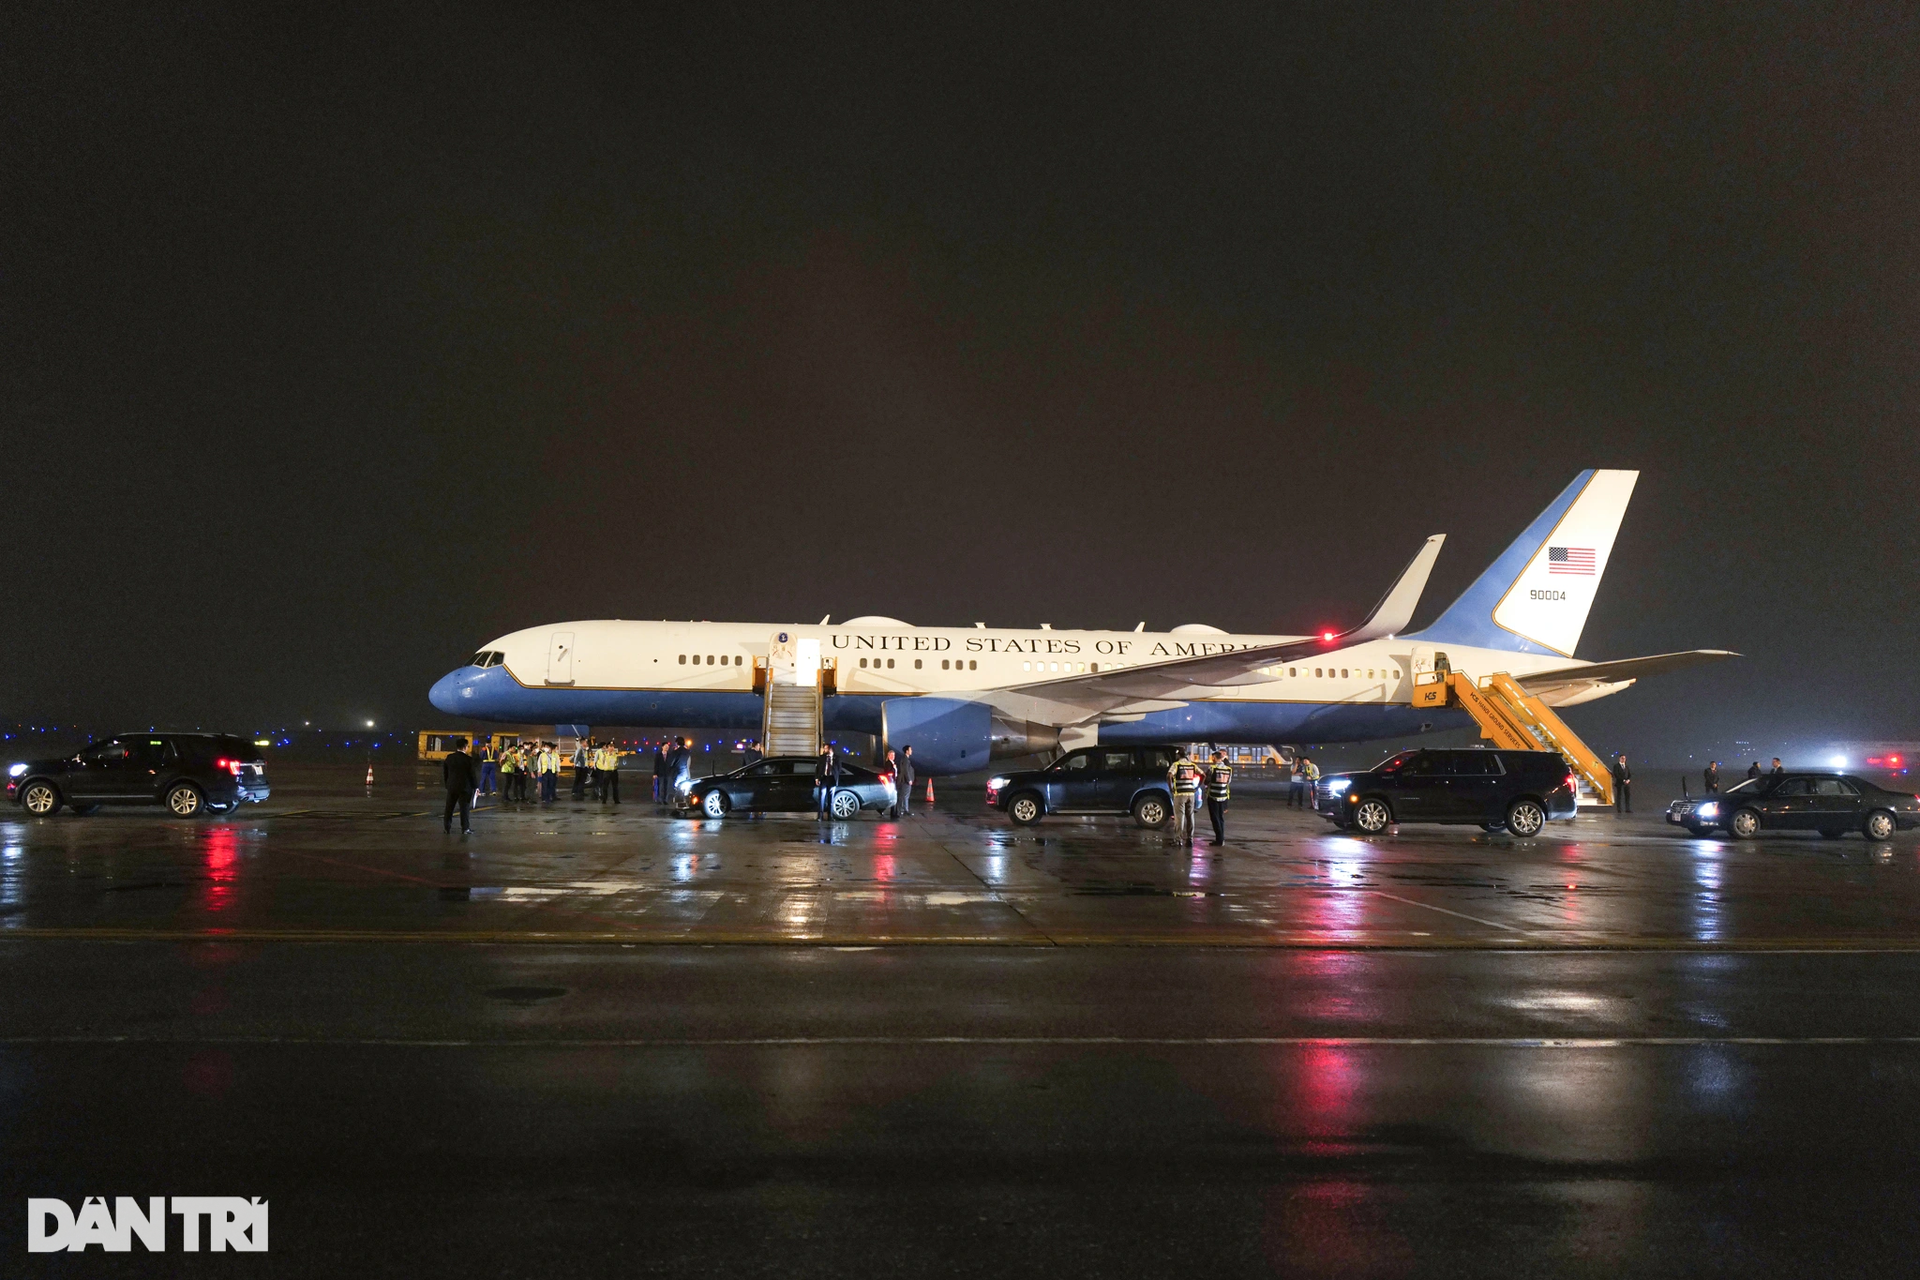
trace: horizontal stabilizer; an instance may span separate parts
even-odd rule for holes
[[[1516,682],[1530,691],[1574,683],[1612,683],[1631,680],[1715,661],[1742,656],[1732,651],[1701,649],[1558,668],[1515,677]]]

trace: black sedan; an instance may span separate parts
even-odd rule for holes
[[[818,812],[818,801],[814,781],[817,756],[770,757],[727,773],[696,780],[678,803],[709,818],[721,818],[732,812]],[[893,776],[842,760],[840,781],[832,796],[830,808],[833,818],[851,819],[864,810],[889,810],[895,803]]]
[[[1751,839],[1764,830],[1808,830],[1832,839],[1857,830],[1873,841],[1885,841],[1896,831],[1920,827],[1920,795],[1889,791],[1853,775],[1793,772],[1746,780],[1724,792],[1676,800],[1668,807],[1667,822],[1687,827],[1694,835],[1704,835],[1718,826],[1737,839]]]

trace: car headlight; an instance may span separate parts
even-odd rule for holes
[[[18,777],[24,774],[27,770],[28,766],[24,763],[15,763],[10,766],[8,771],[9,777]]]
[[[988,783],[989,790],[999,790],[1005,787],[1009,783],[1009,778],[1005,777],[992,777]]]
[[[1341,778],[1329,781],[1326,785],[1329,794],[1339,794],[1349,789],[1352,784],[1350,779]]]
[[[1700,805],[1693,811],[1695,817],[1716,817],[1719,810],[1718,804],[1709,802]]]
[[[684,793],[690,791],[695,784],[694,780],[689,777],[679,780],[676,784],[676,789]]]

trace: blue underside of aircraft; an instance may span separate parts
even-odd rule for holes
[[[763,699],[752,691],[687,691],[532,688],[520,684],[503,668],[465,667],[440,679],[429,698],[440,711],[466,718],[520,724],[580,724],[598,727],[683,728],[755,733],[762,725]],[[1300,702],[1204,701],[1099,728],[1100,741],[1114,744],[1203,741],[1224,744],[1312,744],[1363,740],[1462,727],[1472,722],[1463,712],[1418,710],[1404,705],[1323,704]],[[822,703],[827,731],[880,734],[883,697],[867,695],[836,695]]]

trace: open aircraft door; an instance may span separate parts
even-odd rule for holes
[[[1444,655],[1437,654],[1431,645],[1414,645],[1410,654],[1412,681],[1411,705],[1416,708],[1437,708],[1447,704],[1447,688]]]
[[[573,684],[574,632],[554,632],[551,637],[546,681],[547,685],[569,685]]]

